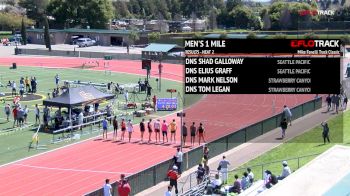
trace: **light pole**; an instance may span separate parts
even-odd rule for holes
[[[183,116],[184,118],[186,114],[182,111],[180,112],[179,113],[178,111],[177,116],[180,117],[180,124],[181,128],[180,129],[180,135],[181,139],[180,150],[182,153],[183,143]]]

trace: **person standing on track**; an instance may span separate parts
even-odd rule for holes
[[[285,118],[286,118],[288,124],[289,123],[291,127],[292,125],[292,115],[291,110],[286,106],[288,105],[284,105],[284,107],[282,117]]]
[[[204,128],[202,123],[200,123],[200,124],[197,131],[198,131],[199,143],[200,146],[201,144],[201,139],[202,137],[204,144],[206,142],[204,136],[205,129]]]
[[[15,109],[12,110],[14,120],[13,127],[14,128],[16,124],[17,121],[17,127],[18,125],[18,118],[17,113],[18,115],[18,110],[17,106],[13,108]]]
[[[152,119],[149,119],[149,122],[147,124],[149,134],[149,138],[148,143],[151,143],[152,139],[151,141],[151,136],[153,131],[152,126]]]
[[[193,147],[194,146],[195,138],[197,130],[196,125],[195,127],[195,122],[193,122],[190,128],[191,136],[191,146]]]
[[[327,111],[328,113],[331,109],[332,101],[331,103],[331,98],[330,94],[326,97],[327,107]]]
[[[117,136],[118,124],[117,118],[118,117],[114,116],[113,121],[113,141],[116,141],[117,140]]]
[[[175,144],[176,142],[176,136],[177,126],[174,118],[173,121],[169,124],[169,128],[171,133],[171,139],[170,137],[171,144],[173,140]]]
[[[103,187],[103,194],[104,192],[103,196],[112,196],[112,187],[109,182],[111,180],[107,179],[105,181],[105,185]]]
[[[143,143],[143,139],[145,130],[145,125],[144,120],[143,118],[139,125],[140,126],[141,138],[141,143]]]
[[[122,119],[121,124],[121,129],[122,133],[121,134],[121,141],[124,141],[124,137],[126,129],[126,124],[124,119]]]
[[[40,110],[38,106],[38,104],[36,104],[35,107],[34,111],[35,115],[35,122],[37,125],[38,121],[40,125]]]
[[[156,144],[159,140],[160,143],[160,132],[161,124],[159,119],[157,119],[154,123],[155,136],[156,142]],[[158,137],[158,140],[157,139]]]
[[[168,138],[167,134],[168,130],[168,123],[167,125],[166,120],[163,120],[162,128],[163,142],[164,145],[165,141],[165,136],[168,144]]]
[[[288,126],[288,123],[286,118],[284,118],[282,122],[281,121],[280,126],[282,131],[282,135],[281,138],[284,139],[285,137],[286,130]]]
[[[182,132],[183,146],[186,146],[186,140],[188,133],[186,124],[184,121],[182,128]]]
[[[105,117],[102,122],[103,134],[103,139],[107,139],[108,124],[107,118]]]
[[[26,76],[25,81],[25,87],[26,93],[28,93],[32,90],[30,90],[30,86],[28,76]]]
[[[17,94],[16,87],[17,89],[15,81],[13,81],[12,84],[11,88],[12,86],[12,96],[16,96]]]
[[[127,125],[127,129],[129,138],[129,142],[130,144],[131,140],[133,130],[133,126],[131,120],[129,119]]]

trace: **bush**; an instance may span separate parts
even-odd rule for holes
[[[345,35],[340,38],[342,45],[346,45],[350,44],[350,36],[349,35]]]
[[[311,33],[307,33],[304,35],[304,39],[317,39],[320,37],[313,32],[309,32]]]
[[[203,35],[197,32],[193,34],[192,38],[195,39],[202,39],[203,37]]]
[[[247,37],[247,39],[257,39],[257,36],[255,32],[250,32]]]
[[[276,34],[271,38],[276,39],[287,39],[287,35],[286,34],[278,33]]]

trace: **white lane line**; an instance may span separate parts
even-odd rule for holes
[[[74,169],[64,168],[55,168],[51,167],[37,166],[29,165],[25,164],[21,164],[17,163],[19,164],[12,164],[18,166],[33,168],[38,169],[54,170],[61,171],[68,171],[79,172],[83,172],[100,173],[117,174],[126,174],[130,175],[133,173],[119,172],[107,171],[91,170]]]

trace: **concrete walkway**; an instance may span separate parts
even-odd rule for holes
[[[245,143],[233,149],[215,157],[211,158],[209,161],[209,166],[212,170],[217,168],[219,162],[222,158],[223,155],[225,155],[227,160],[231,163],[231,167],[229,169],[231,170],[261,155],[282,144],[281,141],[285,142],[297,136],[302,134],[319,125],[324,121],[328,120],[336,115],[329,113],[321,113],[326,110],[324,107],[320,109],[307,115],[292,122],[292,126],[288,127],[286,138],[283,140],[277,140],[275,139],[281,137],[281,131],[279,127],[267,133],[252,140],[248,143]],[[169,182],[162,182],[155,186],[141,192],[136,195],[141,196],[149,195],[156,196],[160,196],[164,195],[168,185],[169,185]],[[183,173],[179,181],[185,181],[186,178],[197,169],[197,166]],[[184,190],[188,190],[189,184],[184,185]],[[180,185],[179,189],[183,187]]]

